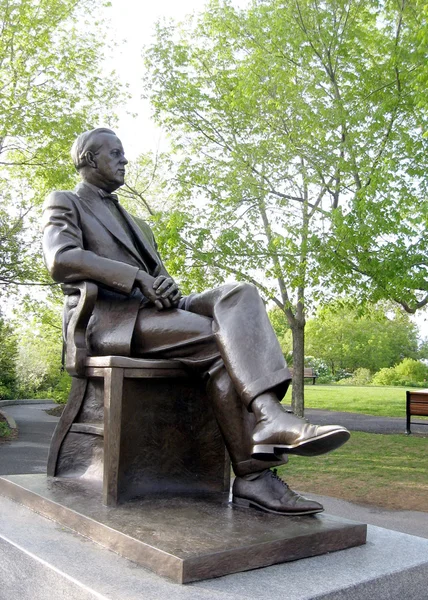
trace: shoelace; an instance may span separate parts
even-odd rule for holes
[[[270,471],[272,473],[272,477],[276,479],[281,482],[281,483],[292,497],[297,501],[301,499],[304,499],[299,494],[295,492],[290,488],[289,487],[287,483],[282,480],[277,474],[277,469],[275,468]]]
[[[287,489],[289,488],[288,484],[282,480],[282,478],[278,476],[276,467],[275,468],[271,470],[272,477],[273,477],[283,484]]]

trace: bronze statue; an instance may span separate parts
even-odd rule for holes
[[[310,456],[322,454],[337,448],[349,439],[349,432],[341,426],[315,426],[287,411],[280,403],[288,388],[291,378],[262,301],[253,285],[245,283],[227,284],[215,289],[182,297],[177,285],[167,272],[158,254],[153,234],[147,223],[128,214],[119,203],[114,192],[124,184],[126,160],[122,144],[112,130],[99,128],[81,134],[72,147],[72,159],[83,180],[74,191],[53,192],[46,201],[44,215],[44,252],[46,264],[54,280],[61,283],[89,280],[96,282],[100,288],[94,312],[88,326],[87,341],[92,355],[118,355],[145,358],[173,359],[206,381],[208,393],[236,475],[233,487],[233,502],[242,506],[253,506],[269,512],[288,515],[317,513],[323,510],[322,505],[296,494],[269,468],[287,462],[287,454]],[[74,305],[66,297],[65,322]],[[242,404],[252,419],[242,419]]]

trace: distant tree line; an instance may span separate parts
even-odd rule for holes
[[[428,368],[422,361],[427,358],[427,342],[419,341],[417,328],[407,315],[391,304],[385,304],[358,306],[350,300],[336,300],[318,309],[314,317],[308,319],[306,327],[305,350],[305,366],[315,367],[320,384],[335,381],[350,384],[402,385],[423,384],[428,378]],[[291,364],[293,360],[291,332],[282,312],[273,308],[269,313],[270,319],[279,339],[285,356]]]

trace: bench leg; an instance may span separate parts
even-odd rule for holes
[[[109,368],[105,370],[104,383],[104,461],[103,484],[103,504],[110,506],[116,506],[118,501],[120,446],[122,407],[123,373],[123,369],[119,368]]]
[[[411,416],[410,411],[410,395],[409,391],[406,391],[406,435],[410,435],[411,434],[410,423]]]

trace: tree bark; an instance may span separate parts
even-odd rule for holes
[[[291,328],[292,330],[293,346],[293,371],[292,394],[292,409],[295,414],[299,416],[304,416],[304,328],[305,324],[295,319]]]

